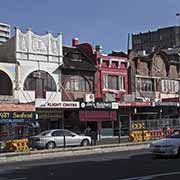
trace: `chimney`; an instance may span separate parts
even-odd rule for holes
[[[72,41],[72,46],[77,46],[79,43],[79,39],[77,38],[73,38]]]
[[[101,45],[97,45],[95,46],[96,52],[102,52],[102,46]]]

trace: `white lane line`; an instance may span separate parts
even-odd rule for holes
[[[163,173],[151,175],[144,176],[134,177],[129,178],[117,179],[115,180],[147,180],[152,179],[158,177],[167,176],[176,175],[180,174],[180,172],[170,172],[168,173]]]
[[[24,180],[28,178],[26,177],[18,177],[20,178],[16,178],[8,179],[9,180]]]

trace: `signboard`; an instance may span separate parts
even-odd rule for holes
[[[38,107],[42,108],[40,107],[45,108],[68,108],[66,109],[71,108],[79,108],[79,102],[71,101],[61,101],[63,102],[54,103],[50,103],[42,104]]]
[[[38,119],[48,119],[55,118],[60,119],[64,117],[63,111],[59,110],[53,111],[55,110],[48,109],[50,110],[46,109],[43,111],[44,110],[39,110],[37,111],[38,117]]]
[[[144,123],[132,123],[132,129],[144,129],[145,125]]]
[[[122,106],[127,107],[140,107],[147,106],[151,106],[151,102],[119,102],[119,106],[124,107]]]
[[[82,102],[80,105],[81,108],[86,109],[118,109],[118,103],[114,102]]]
[[[20,123],[29,122],[31,120],[35,119],[35,113],[33,112],[0,112],[0,123]]]
[[[172,106],[179,107],[180,105],[180,104],[176,102],[155,102],[154,101],[153,106],[171,106],[174,107]]]
[[[33,119],[35,117],[35,113],[33,112],[0,112],[0,119],[10,119],[8,118],[13,119]]]
[[[95,111],[89,110],[83,110],[79,112],[79,115],[80,121],[91,121],[96,122],[111,121],[116,121],[117,119],[117,111],[115,110],[107,110],[109,111],[103,110],[93,110]]]

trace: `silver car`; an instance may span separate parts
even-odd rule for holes
[[[54,129],[52,130],[48,130],[41,133],[36,136],[31,137],[29,140],[30,146],[33,146],[31,147],[41,149],[43,148],[52,149],[56,147],[71,146],[85,146],[90,145],[91,141],[91,139],[89,136],[79,135],[75,133],[68,130],[62,129]]]
[[[178,155],[179,157],[180,153],[180,134],[172,134],[174,135],[169,136],[171,137],[165,138],[158,140],[153,141],[150,145],[150,151],[155,155],[161,155],[165,156],[174,155]]]

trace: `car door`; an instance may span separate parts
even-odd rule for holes
[[[70,131],[66,130],[64,132],[66,141],[66,145],[69,146],[80,145],[80,140],[78,135]]]
[[[61,130],[57,130],[51,133],[53,134],[51,135],[53,140],[56,144],[57,147],[63,146],[64,144],[64,132]]]

